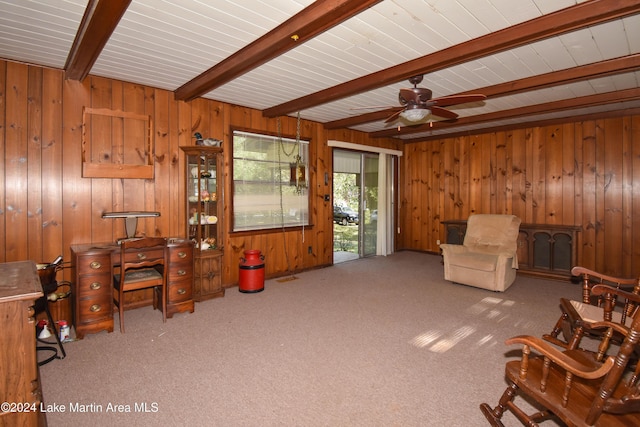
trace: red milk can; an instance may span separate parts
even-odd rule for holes
[[[264,257],[259,250],[246,250],[243,257],[240,262],[239,269],[239,291],[245,293],[254,293],[264,291]]]

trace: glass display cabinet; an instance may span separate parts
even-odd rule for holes
[[[222,148],[218,147],[191,146],[180,148],[185,152],[186,169],[186,233],[187,237],[195,242],[194,255],[194,300],[199,301],[224,295],[221,279],[222,241],[223,188],[222,179]]]

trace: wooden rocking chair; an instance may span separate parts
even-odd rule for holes
[[[574,349],[578,347],[582,338],[586,335],[597,339],[601,338],[601,330],[594,330],[589,327],[595,322],[606,321],[630,326],[633,315],[638,308],[638,304],[633,301],[617,296],[606,305],[604,296],[597,296],[592,294],[592,288],[596,285],[604,285],[635,294],[640,296],[640,278],[619,278],[599,273],[586,268],[577,266],[572,269],[572,275],[581,277],[582,287],[582,301],[560,298],[561,315],[550,334],[545,334],[543,338],[552,343],[570,349]],[[617,334],[612,337],[614,342],[621,343],[623,338]],[[561,331],[563,340],[559,338]]]
[[[491,425],[498,427],[503,426],[501,419],[506,410],[510,411],[526,426],[537,426],[539,422],[556,417],[569,426],[599,426],[616,427],[640,425],[640,390],[638,384],[638,368],[630,375],[626,375],[630,358],[640,341],[640,315],[635,315],[629,327],[609,321],[598,322],[588,325],[595,330],[614,331],[625,337],[616,356],[609,356],[598,362],[596,354],[580,349],[559,349],[539,338],[527,336],[518,336],[505,341],[508,345],[523,344],[522,359],[507,362],[505,372],[509,384],[496,406],[493,410],[486,402],[480,405],[481,410]],[[598,284],[591,289],[592,295],[601,295],[610,304],[616,296],[611,292],[640,304],[640,296]],[[515,399],[519,394],[525,396],[543,409],[530,415],[515,403]],[[610,336],[609,332],[600,336]]]

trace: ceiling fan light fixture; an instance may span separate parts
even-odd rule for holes
[[[400,116],[408,121],[415,122],[423,120],[431,111],[427,109],[414,108],[416,109],[407,109],[400,113]]]

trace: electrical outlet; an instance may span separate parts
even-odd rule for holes
[[[437,246],[438,245],[440,245],[440,243],[441,243],[439,239],[436,241]]]
[[[312,254],[312,246],[308,246],[308,254]]]

